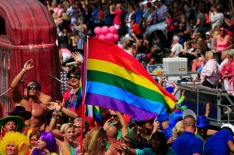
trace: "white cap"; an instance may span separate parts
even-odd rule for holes
[[[206,32],[206,35],[210,35],[210,32]]]
[[[234,134],[234,126],[233,125],[229,123],[226,123],[222,125],[221,128],[222,128],[226,127],[231,129]]]
[[[191,115],[193,117],[194,117],[195,120],[197,120],[197,117],[195,113],[193,113],[195,112],[190,109],[186,109],[185,111],[184,109],[182,116],[184,120],[185,115],[186,116]]]
[[[147,0],[145,1],[142,2],[143,5],[148,3],[148,1]]]

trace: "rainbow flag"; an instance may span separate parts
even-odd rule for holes
[[[87,81],[86,85],[85,104],[89,104],[97,106],[122,112],[129,115],[138,120],[145,120],[157,117],[166,110],[174,108],[176,99],[169,93],[163,88],[158,85],[155,81],[148,73],[144,67],[133,57],[128,54],[114,44],[94,38],[89,37],[86,57],[88,58],[86,64],[87,71],[86,75]]]

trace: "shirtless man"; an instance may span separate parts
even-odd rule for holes
[[[23,77],[26,72],[34,67],[33,64],[33,60],[31,59],[25,63],[23,68],[20,72],[14,79],[11,84],[11,87],[13,91],[12,96],[13,99],[16,104],[16,106],[19,105],[24,107],[26,111],[31,111],[32,115],[31,119],[25,121],[25,125],[31,129],[35,131],[36,130],[40,130],[40,128],[43,124],[44,120],[43,122],[44,115],[48,110],[52,110],[48,103],[50,102],[52,98],[50,96],[46,95],[42,92],[41,91],[41,87],[39,83],[35,81],[32,81],[27,84],[23,94],[22,95],[19,88],[19,84],[21,83]]]
[[[108,149],[106,154],[109,155],[117,155],[120,153],[118,153],[116,148],[120,148],[119,142],[117,138],[117,134],[118,130],[115,126],[109,126],[108,128],[107,126],[106,133],[107,137],[110,144],[109,148]]]

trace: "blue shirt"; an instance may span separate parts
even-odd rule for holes
[[[217,132],[211,137],[206,141],[204,153],[206,155],[229,155],[230,153],[230,151],[227,144],[229,140],[230,141],[233,141],[233,138],[231,132],[227,129],[223,129]]]
[[[172,145],[172,147],[177,155],[191,155],[196,153],[201,154],[202,154],[203,147],[203,143],[202,140],[196,137],[195,137],[194,133],[188,132],[184,132],[183,135],[182,135],[175,140]]]
[[[135,23],[138,24],[139,24],[142,17],[143,17],[143,13],[141,9],[138,9],[136,13],[136,18]]]
[[[135,149],[136,153],[136,155],[156,155],[156,154],[152,148],[145,148],[141,150],[139,149]],[[175,154],[174,150],[170,147],[168,147],[168,151],[167,151],[166,155],[175,155]]]

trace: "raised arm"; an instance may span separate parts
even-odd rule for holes
[[[31,59],[29,60],[25,63],[23,68],[13,80],[11,84],[11,88],[13,88],[13,89],[17,87],[20,83],[23,77],[23,76],[26,72],[27,71],[33,68],[34,67],[33,64],[33,60]]]
[[[122,127],[121,131],[122,129],[122,137],[126,136],[128,133],[128,127],[126,122],[123,116],[120,112],[116,111],[117,116],[118,115],[120,123],[121,123]]]
[[[57,119],[61,119],[62,115],[61,111],[62,107],[62,106],[57,104],[56,107],[56,108],[53,113],[50,122],[48,129],[52,134],[54,134],[55,137],[62,141],[63,141],[63,136],[59,129],[56,128],[57,120]]]

